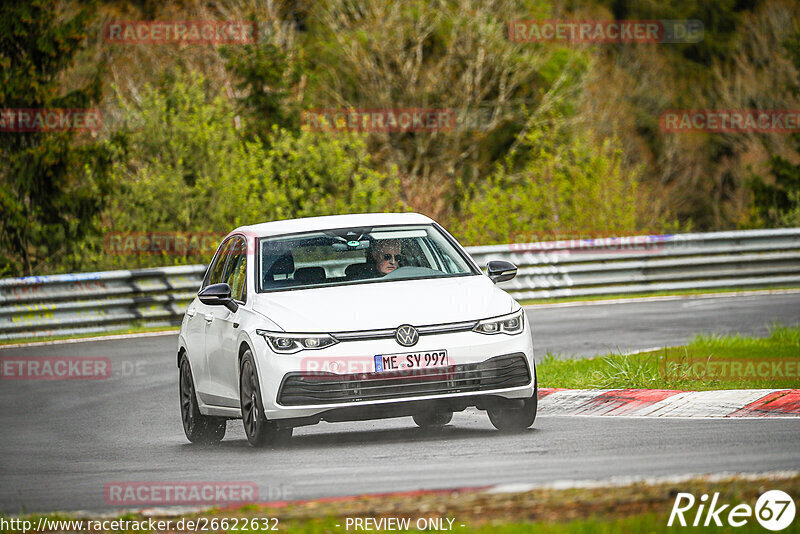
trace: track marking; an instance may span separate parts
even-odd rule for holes
[[[647,389],[599,389],[589,390],[540,388],[538,411],[541,416],[603,416],[685,418],[800,417],[800,389],[753,389],[690,391]]]
[[[622,476],[596,480],[559,480],[547,483],[519,483],[499,484],[490,489],[486,493],[519,493],[542,489],[589,489],[609,487],[621,487],[644,483],[648,485],[671,484],[683,483],[691,481],[700,480],[712,483],[716,483],[728,480],[757,480],[768,478],[777,480],[793,478],[799,475],[800,471],[773,471],[758,473],[741,473],[725,472],[713,474],[702,473],[696,474],[658,476],[654,477],[632,476]]]
[[[120,340],[139,338],[154,337],[168,335],[177,335],[180,330],[167,330],[169,331],[148,332],[112,335],[83,338],[76,338],[60,340],[55,340],[39,342],[21,343],[14,344],[0,345],[0,350],[14,348],[43,346],[89,342],[99,341]]]

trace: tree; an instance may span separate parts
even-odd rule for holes
[[[227,59],[226,68],[237,80],[236,87],[242,95],[238,99],[240,110],[246,118],[247,130],[263,139],[267,138],[273,125],[296,130],[299,126],[299,113],[288,104],[288,88],[297,76],[292,74],[285,54],[276,46],[266,41],[251,45],[222,48],[222,55]]]
[[[780,226],[795,226],[800,225],[800,163],[795,164],[785,157],[778,155],[774,155],[769,160],[770,172],[774,179],[773,183],[769,183],[759,176],[754,176],[752,182],[754,210],[761,223]],[[800,71],[800,31],[784,43],[787,55],[792,61],[799,73]],[[794,133],[792,137],[797,148],[797,152],[800,153],[800,134]],[[792,91],[800,97],[800,88],[793,86]]]
[[[586,69],[586,55],[567,46],[512,42],[508,36],[508,21],[548,16],[549,3],[526,0],[413,0],[398,2],[379,0],[327,0],[315,2],[308,18],[308,35],[304,44],[308,49],[308,93],[314,95],[313,107],[341,109],[378,109],[417,108],[447,110],[454,114],[453,127],[442,131],[372,132],[367,139],[376,163],[400,170],[403,199],[412,207],[446,223],[457,220],[461,210],[464,190],[482,179],[513,145],[518,134],[538,119],[536,110],[558,107]]]
[[[638,194],[638,170],[625,168],[619,138],[611,137],[601,140],[585,128],[573,132],[552,121],[536,125],[521,139],[520,150],[511,152],[491,176],[477,187],[461,221],[453,228],[458,237],[471,244],[523,242],[542,239],[546,240],[631,235],[642,229],[642,224],[649,216],[649,206],[644,206]]]
[[[2,225],[0,229],[0,273],[28,275],[48,264],[70,262],[71,246],[92,230],[110,187],[107,176],[110,155],[88,137],[71,131],[39,131],[25,132],[1,131],[0,136],[0,205]],[[0,109],[85,109],[98,101],[101,94],[101,69],[95,69],[82,86],[63,93],[60,86],[60,76],[72,66],[76,55],[84,47],[90,12],[83,10],[71,17],[59,12],[58,2],[47,0],[6,0],[0,8]]]
[[[393,180],[372,168],[364,140],[357,135],[331,136],[314,132],[294,132],[277,126],[253,138],[237,129],[233,102],[227,96],[208,89],[205,78],[197,73],[176,72],[174,78],[163,84],[144,86],[135,102],[120,97],[119,105],[130,126],[119,130],[108,144],[116,159],[111,172],[115,185],[103,222],[110,233],[155,232],[225,233],[238,226],[275,220],[350,212],[365,212],[395,209],[396,185]],[[207,261],[209,256],[164,254],[120,255],[110,258],[101,252],[99,243],[93,243],[87,252],[86,268],[137,267]]]

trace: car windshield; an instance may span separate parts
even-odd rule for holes
[[[471,266],[464,254],[433,225],[405,225],[335,229],[259,239],[259,292],[265,292],[288,289],[401,280],[481,274]]]

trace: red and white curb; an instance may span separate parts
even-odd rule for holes
[[[618,416],[656,417],[711,417],[716,418],[739,417],[800,417],[800,389],[782,389],[691,391],[647,389],[580,390],[553,388],[540,388],[539,392],[538,415]]]

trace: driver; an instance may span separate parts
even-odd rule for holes
[[[371,250],[371,254],[376,270],[381,277],[397,269],[400,265],[403,259],[401,252],[401,245],[399,240],[386,240],[378,241]]]

